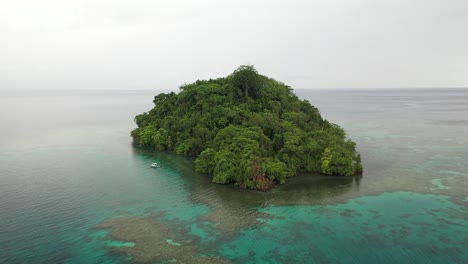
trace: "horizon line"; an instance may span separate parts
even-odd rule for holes
[[[177,92],[181,91],[179,88],[175,89],[113,89],[109,88],[95,89],[86,88],[82,89],[59,89],[55,88],[45,89],[30,88],[30,89],[24,88],[26,89],[0,89],[0,93],[12,93],[35,92],[60,92],[64,93],[71,92],[150,92],[154,91],[161,92]],[[393,88],[344,88],[337,87],[333,88],[290,88],[294,91],[387,91],[391,90],[398,91],[404,90],[411,91],[420,90],[418,91],[429,90],[467,90],[468,87],[415,87]]]

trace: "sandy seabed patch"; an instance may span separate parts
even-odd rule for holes
[[[111,229],[110,235],[112,239],[124,241],[132,241],[136,245],[132,247],[117,247],[112,251],[129,256],[137,263],[170,262],[176,260],[176,263],[230,263],[230,261],[211,256],[204,255],[199,248],[188,239],[182,239],[176,234],[166,225],[148,217],[139,217],[130,216],[124,217],[109,219],[102,222],[95,227],[99,229]]]

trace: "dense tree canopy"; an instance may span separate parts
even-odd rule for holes
[[[297,172],[319,172],[324,174],[350,176],[362,172],[360,156],[355,149],[355,143],[347,139],[344,130],[322,118],[318,110],[306,100],[300,100],[289,87],[275,80],[257,73],[253,66],[242,66],[225,78],[199,80],[194,83],[182,85],[180,93],[163,93],[154,97],[155,107],[148,112],[136,116],[135,121],[138,126],[131,134],[136,144],[161,150],[174,151],[183,155],[196,157],[195,164],[196,171],[213,175],[213,182],[222,184],[232,182],[245,188],[262,189],[269,189],[274,182],[284,183],[287,177],[295,176]]]

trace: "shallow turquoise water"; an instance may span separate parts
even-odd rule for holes
[[[464,208],[449,201],[449,197],[437,195],[399,192],[395,193],[386,193],[376,196],[368,196],[352,199],[343,204],[310,206],[272,206],[258,209],[273,217],[261,220],[264,224],[254,229],[247,229],[237,238],[221,247],[221,254],[250,263],[268,262],[275,263],[299,262],[316,263],[330,262],[337,263],[424,263],[429,261],[433,263],[461,263],[468,259],[466,230],[468,230],[468,214]]]
[[[143,157],[136,159],[132,156],[108,153],[87,147],[77,147],[70,149],[40,149],[21,155],[2,160],[2,165],[15,169],[15,173],[2,179],[11,185],[18,184],[17,189],[2,190],[2,219],[0,243],[7,246],[6,259],[19,259],[31,255],[33,261],[58,261],[65,257],[68,263],[76,263],[93,262],[97,259],[107,259],[106,250],[121,243],[106,240],[101,230],[94,230],[94,226],[108,218],[129,215],[145,216],[160,212],[165,214],[161,218],[169,220],[188,221],[199,215],[206,214],[208,210],[207,206],[190,203],[188,196],[190,182],[180,176],[177,170],[169,167],[164,170],[155,171],[148,166],[150,159]],[[22,164],[28,164],[27,168]]]
[[[468,243],[468,141],[463,140],[468,134],[468,109],[463,106],[449,107],[455,101],[468,102],[468,92],[361,92],[302,92],[298,95],[308,99],[320,109],[325,117],[345,127],[348,133],[357,143],[363,158],[365,172],[362,180],[302,175],[268,193],[245,191],[233,187],[212,184],[208,177],[194,173],[192,161],[175,155],[134,149],[128,136],[134,115],[151,108],[151,97],[158,92],[121,92],[23,95],[11,94],[0,97],[0,224],[0,262],[11,263],[132,263],[135,259],[114,249],[139,247],[134,241],[112,240],[111,229],[94,228],[105,220],[126,216],[132,216],[152,219],[169,227],[174,236],[160,238],[171,246],[180,247],[192,242],[202,253],[241,263],[466,263]],[[151,162],[160,162],[163,166],[159,169],[149,168]]]

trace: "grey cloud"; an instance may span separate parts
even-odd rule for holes
[[[0,43],[0,89],[176,89],[180,84],[202,78],[224,76],[241,64],[254,64],[261,73],[271,76],[296,88],[390,88],[413,87],[468,87],[468,2],[456,0],[396,1],[361,0],[285,1],[212,1],[208,0],[192,1],[134,1],[124,0],[36,1],[19,0],[0,3],[0,34],[5,38]]]

